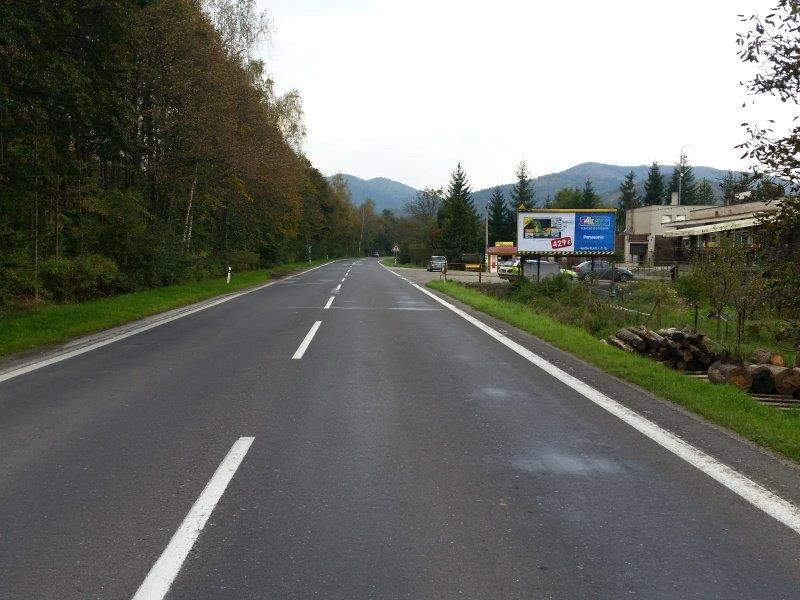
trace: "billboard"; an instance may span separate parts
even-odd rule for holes
[[[608,254],[614,252],[615,232],[615,211],[611,209],[578,211],[566,210],[543,210],[531,212],[519,212],[517,218],[517,245],[519,253],[538,254]]]

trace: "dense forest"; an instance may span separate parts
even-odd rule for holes
[[[277,95],[264,64],[253,56],[269,32],[268,19],[257,11],[254,0],[16,0],[0,6],[0,305],[21,299],[72,300],[220,275],[229,264],[239,270],[307,257],[341,256],[358,251],[359,214],[343,187],[330,184],[299,150],[305,133],[298,92]]]

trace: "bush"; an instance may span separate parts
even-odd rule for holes
[[[260,263],[260,258],[257,253],[244,250],[240,250],[231,253],[228,258],[228,264],[232,269],[234,273],[257,269]]]
[[[42,295],[47,298],[60,302],[71,301],[82,301],[130,290],[130,286],[121,273],[116,263],[111,259],[97,255],[84,255],[72,258],[47,259],[40,264],[39,277]]]

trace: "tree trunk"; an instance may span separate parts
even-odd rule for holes
[[[752,377],[744,367],[738,365],[728,364],[724,364],[717,362],[710,366],[708,372],[708,378],[711,383],[720,384],[724,383],[738,388],[744,391],[748,390],[752,384]]]
[[[193,204],[197,176],[196,172],[190,187],[189,196],[185,217],[182,240],[185,246],[188,248],[188,239],[190,236],[190,220]]]
[[[800,387],[800,370],[796,369],[772,365],[764,365],[764,367],[771,371],[774,381],[774,386],[776,391],[781,394],[788,395],[794,394]]]
[[[751,393],[762,394],[771,394],[775,388],[774,378],[771,370],[765,364],[750,364],[745,367],[752,378],[752,383],[750,389]]]
[[[647,350],[647,342],[637,335],[626,329],[621,329],[616,333],[616,337],[637,350],[643,352]]]

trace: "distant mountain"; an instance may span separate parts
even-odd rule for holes
[[[589,162],[580,164],[558,173],[543,175],[532,180],[537,204],[542,205],[548,196],[553,197],[558,190],[569,187],[582,189],[587,178],[591,179],[595,190],[605,204],[610,205],[617,200],[619,187],[627,174],[631,170],[635,173],[637,189],[643,193],[643,187],[650,165],[628,166],[620,166]],[[712,183],[717,198],[721,199],[721,190],[717,184],[717,180],[725,176],[728,171],[702,166],[692,166],[696,182],[707,179]],[[477,209],[483,210],[494,190],[493,187],[477,191],[472,195]],[[661,165],[661,171],[668,185],[675,167],[671,165]],[[500,185],[507,199],[510,199],[510,193],[513,183]]]
[[[553,197],[558,190],[569,187],[582,189],[587,178],[591,179],[595,190],[605,204],[613,205],[618,197],[618,189],[628,172],[634,171],[637,189],[643,194],[643,187],[650,165],[621,166],[589,162],[574,166],[561,172],[543,175],[532,179],[537,204],[542,205],[548,196]],[[378,213],[385,208],[397,213],[402,213],[405,202],[417,193],[416,188],[382,177],[366,180],[345,173],[344,177],[348,184],[355,204],[361,204],[366,198],[370,198],[375,202]],[[705,178],[711,182],[717,199],[721,200],[722,194],[717,182],[728,173],[724,170],[701,166],[692,166],[697,183]],[[473,199],[477,210],[483,211],[495,187],[491,187],[473,192]],[[661,170],[667,185],[672,176],[674,165],[661,165]],[[499,185],[509,201],[513,183]]]
[[[402,183],[381,177],[365,180],[349,174],[343,174],[351,193],[353,202],[358,205],[368,198],[372,199],[375,203],[377,212],[388,209],[396,213],[402,212],[405,203],[416,195],[416,189]]]

